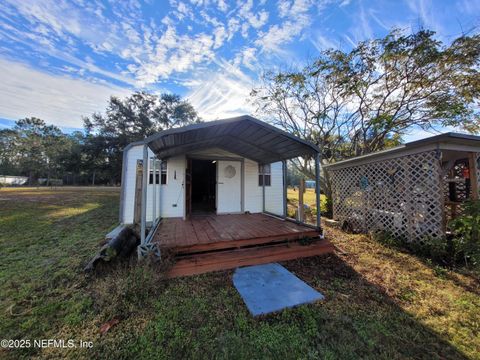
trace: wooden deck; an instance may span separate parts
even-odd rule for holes
[[[180,218],[171,218],[163,219],[154,235],[153,240],[162,249],[171,249],[176,255],[176,262],[168,275],[173,277],[196,274],[211,271],[234,268],[240,266],[287,260],[302,257],[313,256],[333,251],[332,245],[326,240],[319,240],[319,232],[312,228],[262,214],[241,214],[239,215],[218,215],[194,216],[187,221]],[[307,238],[315,240],[308,245],[302,245],[298,240]]]

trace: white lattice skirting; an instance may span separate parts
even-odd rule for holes
[[[331,175],[334,218],[343,221],[347,221],[356,231],[365,232],[379,230],[385,230],[398,237],[404,237],[409,241],[421,241],[422,238],[443,236],[444,212],[444,202],[441,178],[441,165],[436,151],[429,151],[387,160],[379,161],[357,166],[333,170],[329,170]]]

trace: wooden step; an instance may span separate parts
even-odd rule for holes
[[[296,233],[282,234],[265,237],[260,237],[248,239],[232,240],[200,244],[196,244],[188,246],[183,246],[171,248],[176,254],[188,254],[207,251],[218,250],[237,249],[257,245],[270,244],[298,240],[306,238],[317,238],[320,236],[320,232],[314,230]]]
[[[201,254],[197,254],[179,257],[174,265],[167,273],[167,277],[175,277],[186,276],[215,271],[231,269],[236,267],[268,263],[273,262],[290,260],[299,258],[315,256],[333,252],[335,247],[326,239],[315,241],[315,242],[309,245],[302,245],[298,243],[288,244],[277,244],[266,246],[223,251]]]

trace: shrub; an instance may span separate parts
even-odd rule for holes
[[[422,256],[427,257],[437,262],[443,262],[441,263],[451,262],[448,250],[448,244],[446,238],[442,237],[424,237],[419,241],[414,241],[407,243],[407,248],[412,252],[418,255]]]
[[[430,258],[434,261],[444,263],[449,262],[449,255],[447,249],[447,242],[445,238],[433,237],[425,237],[417,241],[410,241],[403,237],[397,237],[385,230],[380,230],[371,233],[372,238],[383,245],[390,247],[401,248],[419,256]]]
[[[453,233],[452,245],[454,257],[458,261],[463,260],[466,264],[470,264],[474,266],[480,266],[480,200],[475,201],[469,201],[465,203],[462,215],[451,221],[449,225]]]

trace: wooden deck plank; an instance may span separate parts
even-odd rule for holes
[[[207,221],[213,229],[214,229],[218,236],[218,241],[233,240],[233,239],[229,233],[228,229],[228,225],[225,223],[229,220],[225,219],[222,219],[222,221],[217,221],[217,216],[211,216],[213,217],[208,217]]]
[[[210,235],[212,235],[212,232],[208,230],[210,226],[208,223],[205,219],[199,219],[197,220],[192,222],[193,227],[197,236],[198,242],[198,244],[207,244],[215,241],[214,237],[210,238],[209,234]]]
[[[237,248],[241,248],[256,245],[270,244],[288,241],[300,240],[305,237],[312,238],[318,237],[319,233],[316,231],[311,231],[310,233],[279,235],[264,237],[217,242],[213,243],[199,244],[188,246],[180,246],[171,249],[177,253],[193,253],[213,250]]]
[[[237,214],[233,215],[217,215],[193,217],[187,221],[180,218],[169,218],[162,221],[153,239],[160,247],[179,249],[183,247],[188,248],[193,248],[197,246],[206,250],[206,245],[211,244],[213,248],[238,247],[240,242],[245,241],[252,244],[282,240],[298,239],[304,237],[314,237],[319,234],[314,229],[287,221],[262,214]]]

